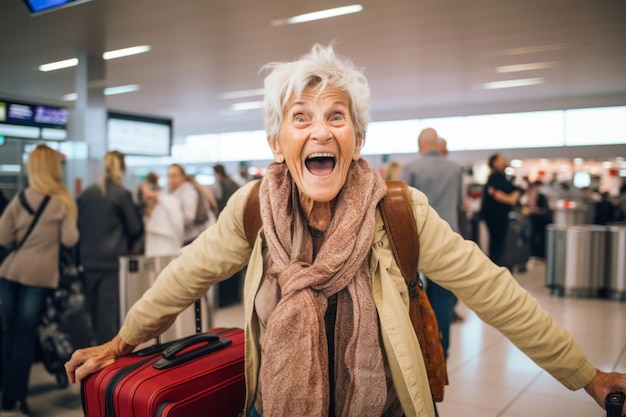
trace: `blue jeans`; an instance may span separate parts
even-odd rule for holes
[[[450,330],[454,309],[457,299],[455,295],[450,291],[442,287],[430,280],[428,280],[426,288],[426,293],[432,307],[437,320],[444,352],[444,356],[447,360],[448,354],[448,350],[450,342]]]
[[[261,414],[258,413],[257,410],[253,407],[250,412],[249,417],[262,417]]]
[[[0,303],[2,314],[2,364],[3,368],[2,393],[2,404],[3,408],[12,406],[16,400],[23,400],[27,397],[30,371],[33,362],[38,340],[38,328],[45,305],[45,298],[49,290],[47,288],[27,286],[0,278]]]

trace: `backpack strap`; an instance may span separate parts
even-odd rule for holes
[[[399,267],[404,278],[409,292],[409,316],[420,345],[425,364],[432,396],[434,401],[439,402],[443,400],[444,392],[444,386],[448,383],[445,359],[438,326],[435,314],[423,288],[423,284],[417,273],[419,250],[419,239],[412,205],[407,184],[401,181],[387,181],[388,191],[380,204],[381,212],[395,261]]]
[[[414,218],[413,211],[406,183],[401,181],[387,181],[388,190],[380,205],[383,219],[389,238],[391,248],[395,259],[408,285],[415,280],[418,262],[419,252],[419,244],[417,228]]]

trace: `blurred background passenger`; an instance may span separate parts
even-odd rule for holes
[[[498,152],[489,157],[488,164],[491,171],[483,190],[483,197],[481,209],[481,218],[485,221],[489,235],[489,256],[492,261],[497,264],[503,266],[503,259],[505,248],[505,242],[508,229],[509,217],[509,212],[518,202],[521,194],[519,189],[507,178],[504,171],[508,166],[508,161],[506,157]]]
[[[79,246],[79,256],[84,269],[84,288],[87,306],[91,315],[93,329],[98,343],[102,343],[115,335],[120,328],[119,307],[119,257],[131,253],[143,234],[143,223],[129,191],[123,187],[122,181],[126,170],[123,153],[116,151],[106,153],[104,164],[105,173],[101,181],[90,186],[78,197],[78,207],[79,211],[78,224],[81,235]]]
[[[2,415],[12,415],[29,416],[29,411],[26,402],[30,371],[38,341],[38,328],[45,306],[45,297],[50,290],[59,287],[59,246],[73,247],[78,240],[76,203],[61,181],[62,176],[59,152],[40,144],[30,153],[27,163],[28,187],[23,192],[26,206],[20,201],[19,194],[13,198],[0,218],[0,245],[7,246],[18,243],[26,234],[40,206],[46,203],[35,227],[19,249],[11,252],[0,266],[0,302],[2,314]]]
[[[622,221],[622,222],[626,221],[626,182],[621,186],[620,190],[620,194],[618,202],[618,221]]]
[[[209,226],[215,223],[216,219],[217,207],[217,202],[209,189],[200,185],[193,177],[187,175],[183,167],[178,164],[171,164],[167,170],[169,192],[179,200],[182,208],[184,223],[184,245],[191,243],[197,236]]]
[[[220,282],[217,286],[217,293],[218,307],[224,307],[241,302],[242,293],[242,285],[245,268],[233,275],[228,279]],[[240,186],[226,173],[225,168],[222,164],[217,164],[213,167],[216,180],[213,187],[219,211],[218,216],[225,207],[229,199]]]
[[[458,233],[459,229],[458,215],[463,198],[462,193],[462,175],[460,167],[440,152],[441,144],[436,130],[432,128],[423,129],[418,138],[419,157],[405,166],[402,172],[402,179],[425,194],[429,203],[441,218],[449,224],[452,230]],[[447,359],[450,340],[450,328],[454,315],[454,307],[458,299],[453,293],[427,278],[426,292],[438,321],[445,358]]]
[[[396,161],[391,161],[385,168],[384,179],[388,181],[392,180],[400,180],[401,178],[403,166],[398,162]]]
[[[545,259],[545,242],[546,226],[552,222],[552,218],[548,203],[548,198],[540,191],[543,184],[539,181],[535,181],[530,184],[524,198],[524,206],[531,223],[531,240],[530,255],[537,258]]]
[[[616,207],[611,200],[609,192],[604,191],[600,194],[601,200],[595,203],[595,213],[594,224],[601,225],[605,225],[616,220]]]
[[[1,216],[4,211],[9,202],[5,196],[2,190],[0,190],[0,214]]]
[[[149,174],[147,178],[141,185],[141,193],[144,204],[145,244],[144,254],[148,256],[175,255],[179,253],[180,249],[183,245],[184,237],[184,226],[182,208],[178,199],[172,195],[162,192],[155,180],[157,176]]]
[[[214,192],[217,203],[218,210],[218,214],[222,212],[228,200],[240,186],[226,173],[225,168],[222,164],[216,164],[213,168],[216,181],[215,183]]]

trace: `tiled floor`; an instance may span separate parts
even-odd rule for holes
[[[600,417],[606,415],[583,390],[572,392],[562,386],[523,355],[506,339],[495,330],[483,324],[471,311],[461,305],[456,308],[466,320],[453,326],[449,366],[450,385],[446,388],[445,401],[438,406],[441,417]],[[573,334],[594,364],[604,370],[626,371],[626,303],[594,299],[559,298],[551,296],[544,286],[545,265],[539,262],[531,262],[526,273],[516,275],[519,282],[538,298],[544,308],[551,312],[563,326]],[[79,387],[75,385],[65,389],[57,388],[53,377],[47,374],[40,363],[33,368],[29,401],[33,417],[76,417],[83,416],[80,403]],[[216,311],[214,326],[241,326],[243,321],[241,305]]]

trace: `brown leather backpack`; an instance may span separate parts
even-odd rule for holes
[[[408,287],[410,300],[409,315],[419,342],[426,367],[431,391],[434,401],[443,401],[444,393],[444,386],[448,384],[446,365],[436,317],[423,288],[423,284],[418,275],[417,270],[419,251],[419,240],[411,202],[406,183],[399,181],[387,181],[388,191],[380,204],[381,211],[390,242],[394,258],[400,269]],[[261,181],[257,181],[250,193],[244,211],[244,227],[247,239],[252,248],[262,224],[260,213],[259,189]]]

